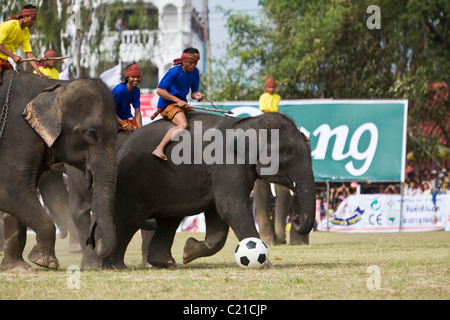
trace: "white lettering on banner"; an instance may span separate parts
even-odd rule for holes
[[[372,123],[365,123],[356,129],[350,141],[348,153],[344,153],[344,148],[346,144],[349,131],[348,126],[344,125],[339,126],[331,130],[330,126],[327,124],[323,124],[316,129],[313,133],[314,136],[319,136],[316,149],[312,151],[312,157],[316,160],[321,160],[325,159],[330,139],[334,136],[336,137],[332,153],[332,159],[336,161],[340,161],[350,157],[355,160],[365,160],[364,164],[358,169],[355,168],[353,161],[350,161],[345,164],[345,168],[352,176],[361,176],[369,169],[375,154],[378,142],[378,128]],[[370,142],[365,151],[360,152],[358,148],[359,143],[362,136],[367,130],[370,134]]]

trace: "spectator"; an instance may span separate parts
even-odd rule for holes
[[[410,195],[414,196],[417,192],[417,188],[415,180],[410,180],[406,186],[405,186],[404,190],[404,194],[406,195]]]
[[[430,182],[428,181],[424,181],[423,183],[422,181],[423,189],[423,194],[426,195],[431,195],[432,193],[432,186]]]

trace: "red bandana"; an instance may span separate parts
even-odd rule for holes
[[[272,86],[276,86],[276,81],[272,78],[269,77],[266,81],[265,84],[266,90],[263,92],[267,92],[267,87]]]
[[[22,16],[38,17],[37,16],[37,9],[35,8],[27,8],[29,9],[23,8],[20,13],[17,15],[10,17],[7,21],[15,19],[17,19]]]
[[[198,62],[196,61],[200,60],[200,54],[198,53],[182,53],[182,56],[179,58],[173,60],[173,64],[174,66],[179,65],[183,62],[181,61],[194,62]]]
[[[52,58],[57,56],[56,53],[56,51],[52,49],[48,49],[50,50],[45,51],[44,56],[44,58]],[[42,66],[45,67],[45,61],[43,61],[39,63],[38,66]]]
[[[140,67],[136,64],[132,64],[126,71],[125,76],[130,77],[128,76],[135,77],[141,77],[141,71]]]

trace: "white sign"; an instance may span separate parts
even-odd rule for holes
[[[433,203],[431,195],[403,196],[403,207],[401,207],[402,199],[401,195],[375,194],[369,195],[352,195],[343,200],[339,206],[333,217],[329,218],[327,227],[327,220],[325,219],[320,222],[318,226],[318,231],[348,232],[352,233],[389,232],[408,232],[427,231],[446,230],[450,231],[450,195],[437,195],[436,204]]]

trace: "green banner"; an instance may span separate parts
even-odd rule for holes
[[[371,181],[375,182],[390,181],[404,181],[406,144],[407,108],[407,100],[402,100],[281,100],[279,111],[293,118],[300,130],[308,136],[311,142],[313,169],[317,181]],[[260,115],[257,101],[239,101],[241,102],[215,103],[216,108],[234,111],[234,116],[242,117]]]

